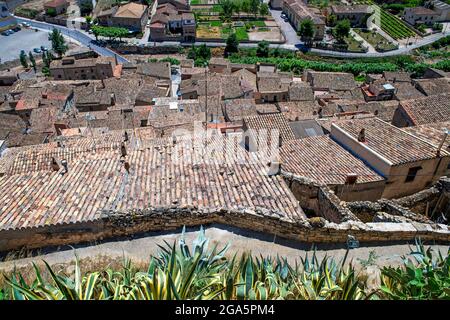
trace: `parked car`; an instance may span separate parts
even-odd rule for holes
[[[21,30],[21,27],[18,25],[12,29],[14,32],[17,32]]]
[[[280,17],[281,15],[281,19],[282,17],[283,19],[287,17],[288,16],[284,13],[281,13]]]
[[[24,27],[30,27],[30,24],[26,22],[23,22],[22,25]]]
[[[10,35],[7,31],[3,31],[1,34],[4,36],[9,36]]]
[[[45,46],[41,46],[40,49],[43,51],[48,51],[48,48],[44,47]]]
[[[287,17],[283,19],[286,23],[287,22],[289,21],[289,18]]]
[[[40,53],[43,51],[39,48],[35,48],[32,50],[36,53]]]

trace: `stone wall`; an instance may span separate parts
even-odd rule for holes
[[[313,227],[306,221],[296,221],[280,216],[276,213],[263,209],[251,210],[247,209],[229,210],[222,208],[207,210],[190,207],[181,208],[173,207],[171,208],[154,208],[124,212],[103,212],[101,219],[76,224],[58,225],[17,230],[8,230],[0,231],[0,251],[16,250],[24,247],[28,249],[37,248],[46,246],[71,244],[101,240],[151,231],[163,231],[179,229],[183,226],[195,226],[219,223],[245,229],[262,232],[297,241],[312,243],[330,242],[337,243],[345,243],[349,234],[362,242],[400,241],[404,240],[411,241],[416,237],[427,240],[450,242],[450,231],[447,226],[418,223],[364,223],[356,221],[348,221],[338,224],[327,221],[323,227]]]
[[[322,217],[330,222],[339,223],[350,221],[355,221],[360,222],[360,220],[348,209],[343,205],[343,203],[327,186],[319,184],[306,178],[293,175],[288,173],[282,172],[285,179],[291,190],[302,208],[303,209],[314,211],[316,216]]]
[[[436,184],[429,188],[408,196],[401,198],[392,200],[402,206],[407,208],[413,212],[418,214],[425,215],[428,210],[428,216],[438,204],[439,209],[443,208],[449,200],[450,196],[450,178],[446,177],[442,177]],[[438,202],[442,194],[445,199]]]

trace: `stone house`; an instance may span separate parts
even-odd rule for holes
[[[371,15],[372,11],[369,5],[354,5],[350,6],[344,5],[332,5],[330,10],[331,14],[335,15],[338,21],[346,19],[350,21],[351,25],[355,27],[366,27],[367,18]]]
[[[52,1],[45,2],[44,5],[44,9],[47,13],[47,10],[54,10],[57,16],[58,15],[65,13],[69,5],[69,2],[66,0],[50,0]]]
[[[79,80],[94,79],[98,80],[113,77],[118,62],[114,58],[108,57],[97,57],[99,58],[79,59],[79,60],[72,58],[64,58],[60,60],[55,60],[50,63],[50,75],[56,80]]]
[[[325,21],[321,15],[313,11],[313,9],[309,7],[301,0],[284,0],[283,3],[282,9],[295,29],[299,32],[302,21],[309,19],[313,22],[315,31],[314,40],[321,40],[324,38],[325,30]]]
[[[117,7],[113,7],[104,11],[100,12],[97,16],[100,25],[126,28],[132,31],[139,32],[143,32],[149,18],[149,11],[147,5],[143,5],[138,3],[131,2],[124,5]]]
[[[439,17],[440,17],[439,13],[436,12],[428,8],[422,7],[412,7],[410,8],[405,8],[404,12],[403,17],[405,21],[412,25],[420,25],[418,24],[432,25],[437,22],[439,21]]]
[[[386,179],[385,185],[382,197],[387,199],[400,197],[412,194],[428,187],[446,173],[450,160],[450,153],[441,149],[429,142],[419,138],[377,118],[364,118],[360,119],[337,121],[331,124],[330,137],[364,162],[379,175]]]
[[[398,127],[407,127],[450,120],[450,94],[443,94],[414,99],[404,101],[400,101],[399,107],[396,109],[393,120],[393,124]]]

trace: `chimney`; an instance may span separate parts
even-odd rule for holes
[[[351,173],[347,175],[346,178],[345,184],[350,185],[352,185],[356,183],[357,181],[358,175],[353,173]]]
[[[66,170],[62,173],[64,174],[68,172],[68,164],[66,159],[62,159],[64,160],[61,160],[61,164],[64,168]]]
[[[361,130],[358,135],[358,141],[361,142],[366,142],[365,135],[365,130],[364,128],[362,129]]]
[[[282,141],[283,143],[282,139],[283,141],[281,134],[279,136],[278,147],[281,148],[282,146]]]
[[[130,166],[130,165],[128,161],[125,161],[124,163],[124,167],[128,174],[131,172],[129,172]]]
[[[281,163],[278,161],[272,161],[268,163],[269,168],[268,172],[268,176],[275,176],[280,174],[281,172]]]
[[[128,141],[129,139],[127,131],[125,131],[124,134],[124,142]]]
[[[319,118],[323,118],[323,111],[322,107],[319,107],[318,112]]]
[[[172,141],[173,145],[176,145],[177,141],[177,138],[174,134],[172,137]]]
[[[444,130],[444,135],[439,145],[437,152],[437,157],[440,157],[440,154],[444,143],[449,133],[449,130],[447,129]]]
[[[55,158],[53,157],[52,156],[51,167],[55,172],[59,171],[59,166]]]

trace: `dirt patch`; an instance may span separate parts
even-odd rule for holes
[[[248,32],[249,40],[254,41],[262,41],[262,40],[275,42],[284,40],[283,39],[283,38],[279,28],[269,28],[268,27],[269,31],[260,31],[256,30],[251,32]]]

